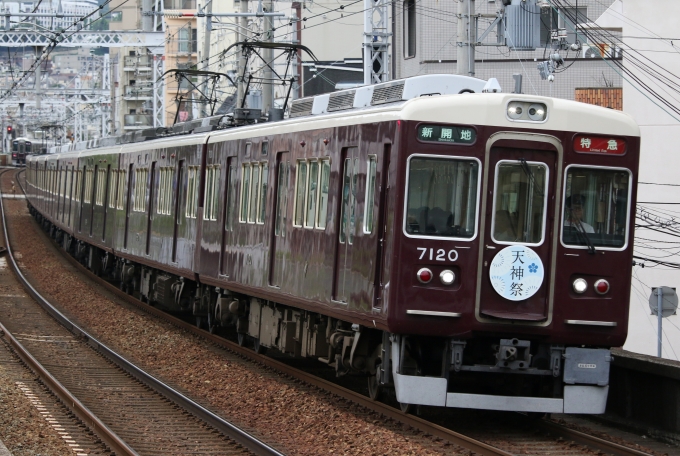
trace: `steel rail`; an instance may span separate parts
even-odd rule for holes
[[[122,455],[138,456],[138,453],[134,450],[75,397],[35,359],[11,333],[0,323],[0,336],[4,337],[22,360],[44,383],[47,387],[70,411],[105,443],[112,452]],[[5,215],[2,189],[0,187],[0,214],[2,223],[6,252],[11,268],[20,282],[29,291],[33,289],[20,271],[14,257],[9,240]],[[5,174],[9,170],[0,171],[0,177]]]
[[[540,419],[537,423],[543,430],[552,435],[557,435],[567,440],[573,441],[591,448],[596,448],[609,454],[616,456],[652,456],[650,454],[618,444],[560,425],[556,423]]]
[[[162,382],[127,360],[106,346],[67,318],[46,300],[29,282],[21,272],[13,257],[8,234],[1,188],[0,189],[0,212],[8,255],[11,260],[11,267],[28,293],[37,301],[40,306],[71,333],[83,339],[94,349],[116,365],[141,382],[213,427],[226,436],[258,456],[284,456],[284,454],[256,438],[182,394],[170,386]],[[108,430],[109,434],[105,432],[100,437],[107,445],[112,439],[112,448],[117,445],[121,447],[120,454],[138,455],[131,448],[102,423],[103,430]],[[79,403],[74,397],[73,400],[64,404]],[[86,270],[82,265],[74,263]],[[89,423],[86,419],[83,423]]]

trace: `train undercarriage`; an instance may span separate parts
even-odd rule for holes
[[[387,391],[393,391],[404,412],[411,411],[418,405],[550,413],[603,413],[606,405],[611,357],[608,349],[571,347],[515,338],[476,338],[464,340],[392,334],[338,319],[206,285],[119,257],[72,237],[31,208],[31,212],[49,235],[67,252],[95,274],[119,286],[121,290],[149,304],[170,312],[193,316],[197,325],[214,333],[222,328],[234,327],[239,344],[251,343],[255,351],[262,353],[270,348],[292,356],[313,358],[334,368],[337,376],[354,375],[367,377],[369,396],[376,401]]]

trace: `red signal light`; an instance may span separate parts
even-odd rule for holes
[[[7,126],[7,133],[12,133],[13,129],[13,127],[11,126]]]

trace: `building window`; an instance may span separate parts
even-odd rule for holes
[[[566,32],[566,37],[567,43],[572,44],[578,40],[582,43],[587,42],[587,37],[581,32],[577,38],[576,29],[576,24],[584,24],[588,22],[587,13],[587,7],[578,6],[578,16],[574,7],[568,8],[551,8],[542,10],[541,17],[541,29],[540,33],[541,45],[551,44],[553,40],[558,40],[561,32],[563,37]]]
[[[122,22],[123,11],[115,11],[113,12],[111,12],[110,15],[109,21],[112,22]]]
[[[404,36],[404,57],[409,58],[416,56],[416,4],[415,0],[405,0],[403,4]]]

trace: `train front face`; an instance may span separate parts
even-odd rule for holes
[[[602,413],[606,402],[611,346],[622,346],[627,334],[632,254],[634,184],[638,168],[639,129],[626,114],[570,101],[517,95],[477,94],[416,100],[404,108],[404,119],[400,124],[399,201],[395,210],[395,247],[391,260],[393,272],[389,294],[392,367],[399,402],[449,406],[543,412]]]

